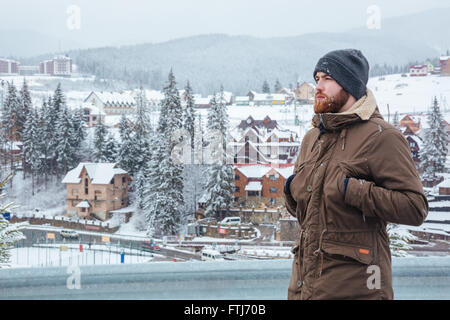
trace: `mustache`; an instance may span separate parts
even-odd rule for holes
[[[327,95],[323,93],[316,93],[315,96],[316,99],[318,96],[321,96],[327,99],[329,99],[328,95]]]

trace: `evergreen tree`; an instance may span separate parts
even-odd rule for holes
[[[86,125],[83,119],[83,110],[80,108],[72,112],[72,124],[73,130],[72,143],[74,151],[74,160],[75,164],[81,162],[83,159],[83,155],[85,152],[85,148],[83,145],[87,137],[87,132]]]
[[[436,96],[435,98],[427,119],[429,127],[425,132],[424,144],[423,148],[419,152],[419,156],[423,170],[423,179],[431,181],[436,178],[436,174],[444,172],[447,152],[447,148],[446,144],[447,138],[447,134],[442,125],[442,121],[443,119],[440,111],[438,102]]]
[[[131,171],[132,176],[140,170],[144,169],[147,163],[150,159],[151,151],[149,141],[152,130],[150,121],[149,108],[148,100],[146,99],[145,92],[141,87],[137,94],[136,99],[136,107],[134,117],[134,131],[133,156],[135,164]]]
[[[195,121],[194,99],[192,93],[192,89],[188,81],[186,85],[184,94],[186,103],[185,107],[183,110],[183,127],[189,135],[190,139],[191,159],[190,163],[194,165],[194,151],[195,147],[194,143]]]
[[[135,210],[134,211],[135,224],[138,228],[139,231],[141,229],[146,230],[146,219],[144,207],[146,184],[146,174],[144,168],[143,168],[137,172],[136,177],[133,181],[133,185],[134,193],[133,202]]]
[[[30,94],[27,83],[24,78],[22,87],[20,91],[19,97],[20,103],[20,108],[18,112],[17,119],[17,128],[18,136],[19,140],[22,140],[22,133],[24,125],[28,115],[30,112],[32,105],[31,97]]]
[[[41,167],[40,138],[38,134],[38,115],[37,110],[32,108],[31,112],[28,116],[26,121],[24,125],[23,136],[23,151],[25,160],[23,168],[24,172],[28,169],[31,173],[32,179],[32,196],[34,193],[35,177]]]
[[[114,137],[110,132],[106,140],[105,149],[105,154],[106,162],[114,163],[117,161],[118,155],[118,146],[117,142]]]
[[[226,138],[229,122],[223,95],[223,87],[222,87],[217,100],[214,99],[211,104],[211,107],[208,111],[208,123],[207,127],[211,137],[219,138],[219,148],[222,147],[217,154],[212,155],[214,161],[209,167],[206,174],[207,178],[205,188],[207,207],[205,211],[205,216],[216,217],[222,212],[228,210],[232,207],[234,188],[234,170],[232,164],[227,164],[226,143]],[[209,141],[210,145],[214,142]],[[213,149],[217,149],[215,146]]]
[[[100,117],[99,120],[96,125],[94,133],[94,140],[93,161],[96,162],[108,162],[107,149],[106,143],[107,141],[107,137],[108,131]]]
[[[270,92],[270,87],[267,81],[265,80],[264,80],[262,88],[262,92],[265,93],[269,94]]]
[[[65,175],[75,164],[75,149],[73,144],[74,136],[74,128],[72,122],[72,117],[69,111],[65,105],[62,105],[59,109],[59,114],[55,125],[56,137],[56,146],[55,150],[57,169],[57,177],[61,174]]]
[[[417,237],[413,235],[406,229],[402,228],[397,224],[388,223],[387,227],[387,231],[389,236],[390,244],[390,249],[392,256],[403,257],[408,256],[407,251],[413,248],[408,244],[412,241],[417,239]]]
[[[48,103],[44,99],[42,105],[39,111],[38,121],[37,126],[38,147],[41,155],[41,159],[40,164],[39,173],[44,176],[44,184],[47,188],[48,176],[52,169],[52,160],[53,154],[50,142],[53,138],[54,134],[53,125],[51,122],[51,118],[50,116],[52,111]],[[48,101],[51,102],[51,100]]]
[[[0,263],[9,263],[11,255],[9,251],[14,244],[18,241],[26,237],[20,232],[18,228],[21,224],[11,224],[3,217],[3,213],[10,212],[12,208],[12,204],[6,205],[0,205]],[[0,183],[0,189],[3,189],[11,176],[11,174]],[[2,194],[1,193],[0,199],[6,195]]]
[[[183,193],[183,179],[182,175],[183,169],[182,165],[175,162],[172,158],[172,152],[174,148],[179,141],[173,138],[182,130],[182,112],[181,103],[172,69],[169,74],[168,82],[164,90],[164,98],[161,102],[161,109],[157,132],[152,140],[153,152],[149,166],[149,171],[147,187],[145,194],[145,204],[148,226],[148,234],[159,232],[167,234],[175,234],[178,230],[182,221],[182,212],[184,204]]]
[[[274,84],[274,89],[275,93],[278,93],[282,88],[282,86],[279,80],[280,79],[277,79],[275,85]]]
[[[136,162],[134,156],[134,143],[131,126],[124,114],[122,114],[121,119],[119,125],[119,130],[121,141],[118,150],[118,157],[117,162],[119,163],[119,167],[127,171],[131,176],[136,167]]]
[[[20,98],[17,92],[17,90],[13,83],[8,85],[8,91],[7,96],[4,102],[4,107],[2,115],[2,125],[4,125],[7,133],[6,138],[9,140],[16,141],[20,140],[17,131],[19,114],[21,107],[21,103]]]

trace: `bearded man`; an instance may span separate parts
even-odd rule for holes
[[[393,299],[391,258],[386,223],[394,223],[417,226],[423,223],[428,213],[428,203],[407,142],[400,131],[385,121],[379,111],[373,94],[367,87],[369,68],[368,61],[359,50],[347,49],[329,52],[318,61],[313,74],[316,84],[313,126],[304,137],[294,169],[294,174],[287,179],[284,189],[286,207],[289,213],[298,219],[300,229],[299,238],[292,251],[295,255],[288,292],[288,299]]]

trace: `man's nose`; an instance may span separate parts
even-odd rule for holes
[[[316,85],[316,91],[317,93],[321,93],[324,89],[323,82],[322,80],[319,80]]]

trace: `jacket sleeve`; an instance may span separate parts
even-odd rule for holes
[[[377,217],[387,222],[417,226],[422,224],[428,213],[428,203],[423,191],[423,187],[406,140],[400,132],[393,128],[383,130],[373,138],[374,140],[366,155],[369,168],[373,181],[368,181],[351,177],[348,182],[345,198],[346,203],[361,210],[363,215],[367,217]]]

